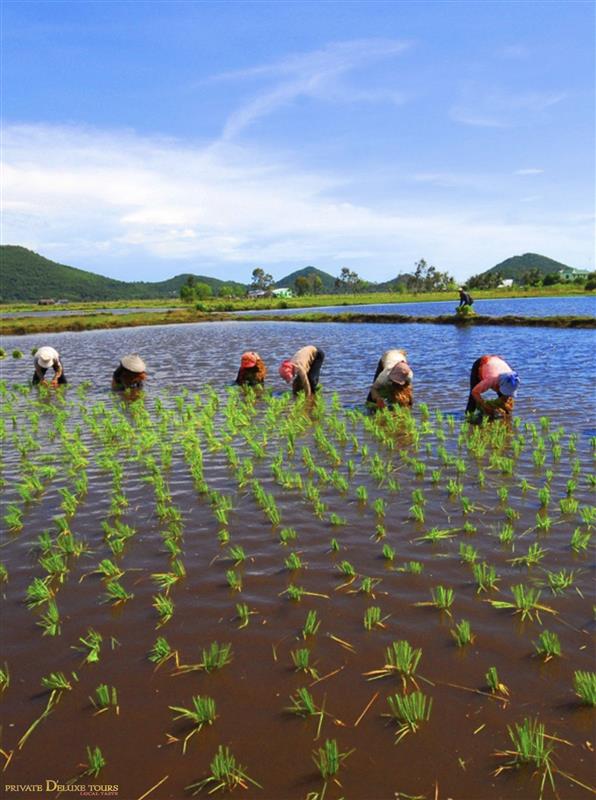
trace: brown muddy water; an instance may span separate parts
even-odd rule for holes
[[[32,359],[3,361],[3,536],[0,559],[9,576],[1,585],[3,664],[11,679],[1,696],[3,762],[9,758],[0,786],[64,781],[117,786],[120,799],[136,800],[165,778],[149,798],[190,797],[186,787],[206,777],[218,745],[228,746],[253,781],[243,797],[289,800],[317,797],[325,786],[311,755],[330,738],[348,755],[324,797],[368,800],[415,797],[463,800],[539,797],[541,776],[529,765],[494,774],[509,759],[496,753],[512,749],[507,727],[537,717],[550,737],[555,788],[561,798],[589,798],[594,780],[594,712],[574,694],[574,672],[594,670],[593,565],[587,540],[594,527],[593,331],[460,329],[277,323],[208,324],[5,339],[7,352],[49,343],[61,352],[70,384],[66,392],[46,395],[26,388]],[[472,429],[463,421],[469,367],[485,352],[499,352],[519,371],[522,381],[514,425]],[[415,376],[415,413],[368,415],[361,404],[382,350],[406,346]],[[423,651],[413,680],[432,703],[430,717],[396,743],[398,725],[388,717],[387,697],[416,689],[396,675],[370,680],[386,663],[385,649],[400,639]],[[310,340],[326,351],[320,396],[313,407],[292,399],[277,376],[277,363]],[[136,349],[147,360],[151,377],[143,397],[125,402],[107,389],[119,355]],[[229,388],[243,349],[258,349],[270,368],[269,393],[256,399]],[[184,664],[198,664],[210,643],[231,644],[231,662],[218,670],[178,672],[173,657],[159,667],[147,657],[161,635]],[[192,729],[170,707],[190,707],[197,694],[215,700],[217,718],[189,739],[183,755],[183,739]],[[40,623],[49,603],[27,608],[27,591],[36,577],[45,581],[60,612],[60,634],[45,635]],[[71,684],[19,749],[19,740],[49,704],[41,679],[61,671]],[[529,619],[491,602],[512,601],[511,586],[521,585],[542,592]],[[182,572],[167,594],[175,606],[172,618],[161,626],[154,602],[160,591],[155,574]],[[106,598],[110,581],[94,572],[105,558],[123,571],[117,582],[133,597],[117,604]],[[299,688],[307,687],[323,717],[302,718],[286,710]],[[119,709],[98,714],[90,699],[100,684],[116,687]],[[496,569],[497,585],[481,592],[465,554]],[[91,628],[103,636],[99,661],[87,664],[79,641]],[[558,635],[562,654],[545,662],[534,647],[545,630]],[[49,577],[50,562],[72,541],[85,546],[84,553],[64,557],[64,580]],[[106,763],[96,777],[84,776],[87,746],[100,748]],[[455,592],[450,614],[426,604],[439,585]],[[468,620],[475,639],[459,648],[450,631],[462,620]],[[308,647],[314,674],[295,671],[291,652]],[[365,630],[362,617],[369,607],[379,607],[384,626]],[[509,695],[490,693],[485,675],[494,666]],[[316,611],[320,627],[304,639],[302,629],[309,611]],[[248,605],[247,627],[240,627],[236,604]],[[570,585],[558,591],[550,585],[561,572]],[[3,790],[8,797],[34,798],[40,793]],[[291,584],[306,591],[299,601],[287,595]],[[241,581],[241,591],[230,589],[231,569]],[[411,561],[422,566],[418,574],[402,570]],[[353,568],[353,580],[341,571],[345,561]],[[531,552],[536,563],[517,562]]]

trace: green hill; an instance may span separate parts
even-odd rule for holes
[[[109,278],[90,272],[57,263],[23,247],[6,245],[0,247],[0,302],[36,302],[42,298],[64,299],[82,301],[160,299],[178,298],[181,286],[187,281],[189,274],[182,274],[161,282],[127,282]],[[207,283],[216,292],[221,285],[232,283],[205,276],[194,275],[196,281]],[[245,290],[244,285],[233,284]]]
[[[333,293],[335,290],[335,277],[312,266],[308,266],[291,273],[275,283],[276,288],[286,287],[293,290],[296,279],[300,277],[305,277],[309,278],[315,275],[321,279],[322,283],[322,288],[320,293]]]
[[[527,253],[523,255],[511,257],[487,270],[482,275],[499,272],[502,278],[506,279],[510,278],[514,279],[518,279],[525,273],[532,269],[536,269],[543,274],[557,273],[560,269],[569,270],[569,266],[538,254],[532,253]]]

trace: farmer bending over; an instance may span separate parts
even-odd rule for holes
[[[518,374],[500,356],[492,355],[485,355],[476,360],[472,367],[470,377],[470,393],[466,409],[467,414],[479,410],[491,418],[506,417],[512,414],[514,406],[514,399],[520,380]],[[488,401],[482,399],[482,393],[492,389],[497,395],[497,399]]]
[[[459,294],[460,302],[458,308],[461,308],[467,306],[472,306],[474,301],[471,296],[463,287],[459,287],[458,292],[459,290]]]
[[[257,352],[251,351],[247,351],[241,355],[240,367],[235,381],[236,385],[263,386],[267,371],[265,364]]]
[[[292,382],[294,395],[303,390],[309,397],[317,390],[320,372],[325,356],[322,350],[312,345],[307,345],[296,352],[292,358],[283,361],[279,368],[279,375],[288,383]]]
[[[43,346],[36,351],[34,357],[34,374],[32,380],[33,385],[43,384],[48,385],[45,376],[48,369],[53,368],[54,372],[54,376],[50,383],[52,387],[68,384],[67,383],[59,353],[53,348],[49,346]]]
[[[128,354],[121,358],[120,362],[113,374],[112,379],[112,389],[119,391],[123,391],[127,389],[135,389],[142,388],[147,377],[145,364],[141,357],[137,354]]]
[[[390,406],[397,404],[404,407],[411,407],[413,403],[413,396],[412,383],[413,373],[407,362],[407,356],[405,351],[400,349],[393,349],[385,352],[379,360],[375,374],[374,381],[367,398],[367,402],[375,402],[378,408],[383,408],[386,404]]]

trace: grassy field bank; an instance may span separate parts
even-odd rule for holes
[[[596,328],[596,318],[583,316],[528,317],[512,315],[495,317],[478,315],[462,318],[455,315],[425,316],[390,314],[347,313],[342,314],[308,313],[289,316],[270,314],[245,316],[215,313],[205,313],[187,310],[177,310],[164,312],[146,312],[116,315],[105,314],[58,317],[24,317],[0,319],[0,335],[20,335],[40,333],[50,333],[158,325],[219,321],[231,321],[250,322],[259,321],[359,323],[402,324],[412,323],[462,325],[485,325],[572,328]]]
[[[302,308],[327,306],[385,304],[419,302],[458,301],[458,292],[403,293],[340,294],[308,296],[288,298],[235,299],[215,298],[202,301],[201,305],[208,311],[266,310],[280,308]],[[61,309],[70,310],[92,311],[97,309],[153,308],[157,309],[174,308],[187,308],[178,297],[168,299],[91,302],[87,303],[75,302],[63,305],[51,306],[41,306],[34,304],[5,304],[0,306],[0,312],[20,312]],[[544,287],[480,290],[471,292],[475,300],[536,297],[579,296],[586,294],[583,287],[563,285]]]

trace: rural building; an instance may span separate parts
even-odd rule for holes
[[[502,279],[501,283],[500,283],[498,288],[511,288],[513,285],[514,281],[511,277],[506,279]]]
[[[558,276],[564,280],[574,280],[577,278],[587,278],[589,274],[588,270],[583,270],[569,267],[558,271]]]

